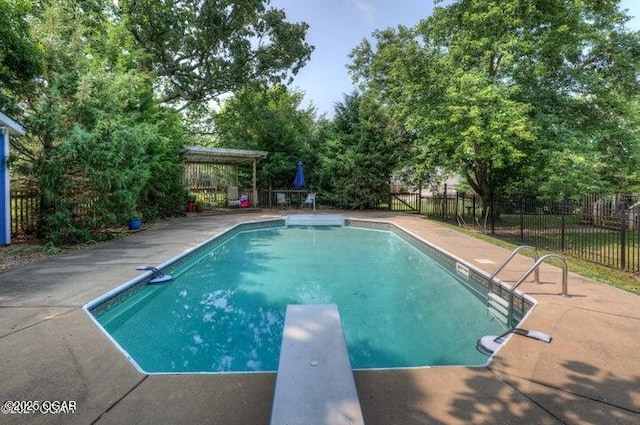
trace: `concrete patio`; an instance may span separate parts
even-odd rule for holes
[[[189,217],[163,228],[144,231],[82,251],[52,257],[0,274],[0,400],[75,401],[75,413],[45,414],[0,414],[0,423],[23,424],[269,424],[276,373],[173,375],[146,375],[139,373],[87,316],[81,306],[138,275],[136,264],[160,264],[237,222],[276,217],[281,212],[265,211],[258,213]],[[640,424],[640,297],[569,273],[569,298],[559,297],[561,269],[547,265],[541,268],[541,286],[527,281],[519,288],[540,303],[522,326],[551,334],[554,338],[550,345],[515,335],[488,367],[444,367],[379,371],[357,371],[355,379],[366,424]],[[488,273],[508,254],[507,250],[459,233],[418,216],[376,212],[350,212],[349,217],[390,220]],[[532,259],[518,256],[500,276],[503,281],[513,282],[531,265]]]

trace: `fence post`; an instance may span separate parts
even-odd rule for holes
[[[495,197],[494,193],[490,193],[490,200],[491,220],[491,235],[495,234]]]
[[[565,250],[566,228],[566,212],[568,209],[568,200],[566,194],[565,195],[562,202],[561,209],[561,234],[560,249],[563,253]]]
[[[445,220],[446,220],[447,210],[447,185],[445,182],[444,186],[444,190],[442,200],[442,219]]]
[[[620,220],[620,268],[626,272],[626,234],[628,218],[627,213],[628,210],[625,208],[625,204],[623,201],[619,201],[617,205],[618,211],[618,216]]]
[[[476,221],[477,223],[476,216],[476,196],[474,193],[472,196],[472,207],[473,215],[472,219],[474,227],[476,226]]]
[[[419,182],[418,195],[418,214],[421,215],[422,215],[422,181]]]
[[[520,242],[524,244],[524,218],[526,205],[526,201],[525,197],[521,197],[520,216]]]

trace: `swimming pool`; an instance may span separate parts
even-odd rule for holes
[[[486,357],[475,350],[476,340],[484,335],[501,333],[507,327],[488,312],[486,300],[486,289],[468,269],[461,276],[444,253],[437,253],[437,258],[424,254],[433,248],[385,223],[351,222],[346,226],[285,226],[282,220],[242,225],[207,243],[165,268],[175,279],[166,285],[148,285],[144,282],[133,283],[90,304],[88,309],[112,339],[142,371],[149,373],[276,371],[286,304],[335,303],[339,307],[352,366],[357,369],[453,365],[477,365],[486,363]]]

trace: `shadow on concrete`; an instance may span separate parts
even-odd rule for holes
[[[511,376],[498,376],[488,368],[446,368],[375,371],[359,371],[355,374],[366,424],[402,424],[415,425],[460,423],[465,424],[509,423],[562,424],[632,425],[640,423],[640,378],[627,379],[615,377],[603,370],[585,363],[569,361],[561,365],[568,370],[569,381],[560,388],[543,383]]]
[[[453,403],[450,413],[457,418],[469,423],[475,423],[474,418],[485,415],[507,419],[511,416],[511,421],[520,420],[529,423],[598,424],[626,424],[630,425],[640,423],[640,377],[626,379],[614,376],[605,370],[583,362],[567,361],[561,365],[569,372],[565,375],[568,381],[562,385],[547,383],[533,379],[525,379],[508,375],[479,375],[468,378],[465,382],[469,390],[459,394]],[[504,389],[495,385],[496,381],[504,382],[515,392],[511,395],[507,395]],[[498,390],[493,393],[487,393],[493,389]],[[536,421],[530,420],[537,417]]]

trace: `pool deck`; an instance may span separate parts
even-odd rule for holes
[[[146,375],[139,373],[88,317],[81,306],[140,274],[134,267],[140,263],[158,265],[235,223],[278,216],[280,212],[264,211],[255,213],[189,217],[161,229],[141,231],[126,238],[97,245],[91,249],[55,256],[0,274],[0,400],[75,401],[76,413],[7,415],[0,413],[0,423],[24,424],[269,424],[276,373],[173,375]],[[560,298],[561,270],[546,264],[541,269],[542,285],[527,281],[519,288],[540,303],[522,326],[551,334],[554,340],[549,344],[515,335],[488,367],[449,367],[355,372],[355,379],[366,424],[640,424],[640,297],[569,273],[569,298]],[[349,217],[389,220],[477,267],[491,273],[509,251],[465,235],[418,216],[377,212],[348,212]],[[513,282],[532,264],[532,260],[518,255],[499,277],[505,282]]]

